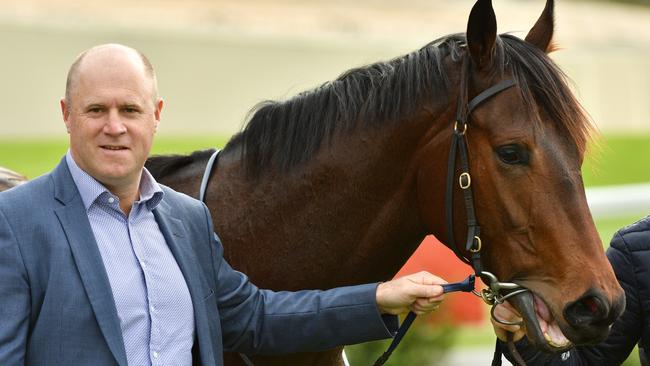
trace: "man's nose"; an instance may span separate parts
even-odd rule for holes
[[[123,121],[118,110],[111,109],[108,114],[106,123],[104,126],[104,133],[111,135],[119,135],[123,134],[127,131],[126,126]]]

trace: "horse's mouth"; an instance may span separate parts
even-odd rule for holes
[[[570,348],[572,345],[571,341],[564,335],[555,317],[543,300],[532,292],[529,291],[516,295],[510,300],[522,316],[525,324],[526,334],[530,341],[537,347],[542,350],[550,352],[559,352]]]

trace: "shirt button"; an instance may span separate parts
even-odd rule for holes
[[[150,306],[151,313],[152,312],[156,311],[155,310],[154,306]]]
[[[109,197],[108,199],[108,203],[112,203],[110,204],[114,203],[115,199],[113,197]]]
[[[153,352],[153,357],[157,359],[159,356],[158,352]]]
[[[146,267],[146,265],[144,261],[140,261],[140,264],[142,268]]]

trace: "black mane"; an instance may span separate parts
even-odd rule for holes
[[[331,138],[335,132],[347,132],[362,123],[367,126],[397,121],[416,112],[433,97],[446,98],[447,78],[442,63],[445,56],[459,47],[456,43],[464,43],[464,37],[452,36],[436,40],[419,50],[387,62],[381,62],[347,71],[336,79],[309,91],[303,92],[287,101],[266,101],[259,104],[250,112],[251,116],[243,131],[233,137],[226,146],[225,151],[241,147],[247,172],[257,176],[265,167],[276,167],[286,172],[296,165],[309,159],[317,152],[323,142]]]
[[[286,101],[266,101],[253,108],[250,119],[243,130],[232,138],[225,149],[230,150],[240,148],[246,171],[256,177],[265,169],[280,169],[285,172],[300,163],[309,160],[335,132],[347,132],[361,124],[369,125],[396,122],[411,116],[435,98],[447,98],[448,76],[442,65],[443,59],[447,56],[459,64],[465,55],[465,35],[457,34],[437,40],[414,52],[387,62],[381,62],[347,71],[338,78],[310,91],[303,92]],[[582,108],[568,88],[565,75],[544,53],[532,45],[512,35],[504,34],[497,37],[497,48],[493,72],[499,74],[511,69],[529,110],[536,110],[535,102],[551,116],[553,120],[562,124],[582,155],[591,131],[591,125]]]
[[[225,151],[240,151],[247,174],[258,177],[265,169],[276,169],[287,172],[297,165],[308,160],[336,133],[346,133],[357,127],[378,126],[389,123],[396,123],[418,113],[423,105],[429,105],[434,100],[448,100],[449,78],[443,65],[444,58],[448,56],[460,66],[464,57],[469,57],[466,52],[466,39],[462,33],[439,39],[414,52],[387,62],[381,62],[347,71],[338,78],[312,90],[301,93],[286,101],[266,101],[251,109],[249,120],[243,130],[232,138],[225,147]],[[528,110],[535,111],[540,107],[556,122],[583,155],[593,128],[586,114],[569,89],[565,75],[552,60],[536,47],[512,35],[503,34],[497,37],[495,60],[492,71],[497,78],[505,72],[511,72],[521,91]],[[206,160],[212,151],[198,151],[189,156],[153,157],[147,163],[147,167],[157,178],[199,160]]]

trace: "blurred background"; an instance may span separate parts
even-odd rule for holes
[[[267,99],[283,99],[332,79],[348,69],[406,54],[445,34],[463,32],[473,0],[300,0],[139,0],[84,1],[76,0],[0,0],[0,164],[33,178],[50,170],[65,152],[67,141],[59,107],[68,67],[78,54],[93,45],[110,42],[123,43],[143,51],[156,67],[160,92],[166,102],[155,153],[179,153],[223,145],[245,123],[247,112],[256,104]],[[650,0],[608,1],[582,1],[558,0],[556,11],[556,40],[561,49],[552,55],[573,82],[574,90],[602,134],[588,156],[583,172],[594,215],[605,246],[618,228],[650,213],[650,120]],[[442,310],[428,319],[420,319],[392,360],[392,365],[488,365],[494,338],[487,320],[487,308],[469,295],[450,295]],[[500,31],[524,37],[543,9],[544,0],[493,0]],[[469,270],[459,265],[445,266],[458,261],[433,238],[428,238],[402,273],[423,268],[444,275],[451,281],[461,280]],[[385,342],[348,348],[351,365],[365,365],[386,347]],[[627,364],[640,364],[634,354]]]

